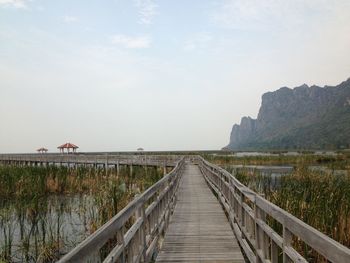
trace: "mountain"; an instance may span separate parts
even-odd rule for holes
[[[262,103],[256,120],[249,117],[243,117],[240,124],[235,124],[232,129],[229,143],[225,148],[233,150],[292,149],[329,149],[350,148],[350,78],[336,86],[327,86],[323,87],[303,85],[292,89],[283,87],[276,91],[263,94],[262,99]]]

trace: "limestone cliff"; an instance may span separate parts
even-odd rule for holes
[[[235,124],[232,129],[230,138],[230,142],[227,147],[233,150],[286,149],[328,149],[347,148],[350,144],[350,79],[336,86],[327,86],[323,87],[303,85],[292,89],[284,87],[276,91],[263,94],[262,99],[262,103],[256,120],[249,117],[243,117],[241,121],[240,125]]]

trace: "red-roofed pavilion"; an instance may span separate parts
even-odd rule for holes
[[[66,143],[62,145],[57,147],[60,151],[62,153],[64,153],[64,150],[67,149],[67,153],[70,153],[70,149],[72,149],[72,153],[74,153],[77,151],[75,150],[79,148],[79,147],[73,144],[68,142],[69,143]]]
[[[38,151],[36,152],[41,153],[45,153],[49,150],[43,147],[36,150]]]

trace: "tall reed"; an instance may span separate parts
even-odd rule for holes
[[[27,262],[53,262],[102,225],[122,209],[137,194],[143,191],[162,177],[162,170],[154,167],[135,167],[131,170],[127,167],[121,167],[119,173],[113,168],[106,170],[101,167],[77,167],[73,168],[52,166],[44,167],[30,167],[0,166],[0,262],[10,262],[14,261]]]
[[[314,165],[321,165],[326,166],[333,169],[350,169],[350,154],[345,152],[334,155],[310,154],[288,155],[282,154],[263,156],[244,156],[240,157],[233,155],[204,155],[203,157],[209,161],[215,164],[220,165],[274,165],[299,165],[303,164]]]
[[[236,178],[249,187],[263,195],[267,199],[278,206],[337,241],[350,248],[350,172],[346,175],[335,175],[329,173],[310,171],[305,165],[299,165],[292,174],[277,177],[270,175],[261,175],[258,171],[252,172],[245,170],[240,170],[235,173]],[[304,244],[298,240],[294,240],[299,252],[311,261],[318,262],[325,262],[317,254]],[[275,222],[271,221],[273,227],[279,232],[281,232],[280,225]]]

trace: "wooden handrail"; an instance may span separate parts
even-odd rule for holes
[[[198,164],[208,184],[216,193],[228,216],[236,237],[250,262],[277,263],[282,257],[284,262],[308,262],[305,258],[297,252],[293,245],[293,236],[309,246],[320,255],[333,263],[350,263],[350,249],[342,245],[259,195],[244,185],[231,174],[225,170],[199,157],[187,157]],[[115,216],[61,259],[59,263],[74,262],[85,262],[97,253],[110,240],[116,241],[116,245],[109,253],[103,262],[150,262],[158,243],[159,239],[166,229],[176,202],[176,194],[179,182],[184,169],[185,157],[173,159],[175,168],[143,193],[137,197]],[[283,231],[281,235],[268,225],[267,215],[281,224]],[[38,155],[33,156],[13,155],[0,155],[0,160],[24,158],[20,160],[31,158],[38,158]],[[129,164],[146,156],[128,157]],[[101,158],[101,163],[106,156],[94,155],[87,158]],[[154,161],[159,160],[158,156],[150,158]],[[65,157],[55,156],[55,158],[72,158],[72,156]],[[117,161],[121,161],[125,157],[119,156]],[[126,227],[129,222],[133,223],[130,227]],[[74,160],[86,157],[82,155]],[[114,158],[108,155],[108,161]]]
[[[279,254],[283,253],[283,262],[308,262],[293,247],[292,240],[293,236],[301,240],[329,261],[336,263],[350,263],[350,249],[337,242],[284,210],[265,199],[241,183],[231,174],[225,170],[208,162],[201,157],[197,157],[199,165],[210,187],[217,193],[218,197],[227,213],[236,236],[246,255],[250,262],[260,262],[273,263],[278,262]],[[272,229],[267,223],[266,216],[268,215],[281,224],[283,228],[283,232],[282,236]]]
[[[116,262],[120,260],[123,262],[138,262],[142,260],[144,262],[149,262],[157,245],[159,237],[163,233],[167,226],[173,209],[176,202],[176,193],[183,170],[184,164],[183,157],[176,165],[174,169],[140,195],[138,196],[116,215],[61,259],[57,262],[63,263],[70,262],[86,262],[92,255],[96,255],[107,241],[117,237],[117,244],[108,255],[103,262]],[[125,225],[130,219],[134,219],[132,226],[127,230]]]
[[[3,162],[23,164],[27,163],[46,164],[52,163],[59,164],[65,163],[76,164],[98,164],[117,165],[122,164],[128,165],[132,164],[139,165],[170,166],[174,167],[181,157],[176,155],[125,155],[103,154],[0,154],[0,161]]]

